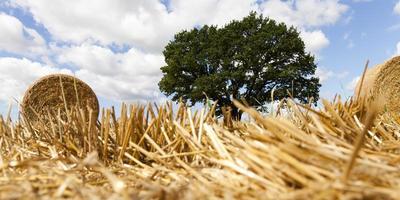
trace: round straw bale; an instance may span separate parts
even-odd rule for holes
[[[358,82],[355,92],[355,96],[359,99],[365,98],[366,99],[374,99],[379,98],[384,100],[383,105],[385,108],[385,110],[394,113],[400,112],[400,55],[389,60],[384,63],[367,70],[362,83],[361,82],[361,78]]]
[[[383,64],[379,65],[378,65],[372,68],[368,68],[364,76],[364,79],[362,80],[362,76],[358,81],[355,90],[355,96],[358,98],[362,98],[367,97],[372,95],[373,91],[374,83],[382,65]],[[363,80],[362,85],[361,84],[361,80],[362,82]]]
[[[60,110],[61,116],[65,117],[66,109],[71,110],[74,106],[78,106],[86,111],[89,107],[92,111],[92,116],[97,119],[99,112],[99,105],[97,97],[91,88],[84,82],[72,76],[61,74],[53,74],[41,78],[28,88],[24,95],[21,108],[25,118],[32,122],[38,121],[38,117],[47,117],[49,112],[53,115],[57,115]]]

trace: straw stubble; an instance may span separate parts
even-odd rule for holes
[[[80,199],[399,199],[400,167],[399,155],[400,151],[400,120],[386,113],[377,116],[378,111],[366,112],[366,121],[360,115],[364,102],[355,98],[343,102],[339,96],[331,101],[323,101],[321,108],[314,108],[309,105],[303,105],[289,99],[281,102],[277,111],[268,116],[238,102],[234,104],[249,116],[249,121],[234,121],[228,126],[215,117],[215,105],[195,113],[181,102],[175,110],[173,104],[155,105],[122,105],[118,117],[113,109],[104,109],[99,121],[94,120],[80,107],[71,107],[67,118],[62,118],[54,115],[40,116],[32,119],[42,121],[44,117],[51,118],[50,125],[45,123],[31,123],[31,118],[21,121],[4,120],[0,116],[0,199],[52,199],[57,198]],[[66,89],[58,95],[68,103],[68,89]],[[63,109],[65,105],[61,103],[57,110]],[[79,99],[85,99],[78,93]]]

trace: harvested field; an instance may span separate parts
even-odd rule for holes
[[[64,198],[81,199],[296,199],[396,199],[400,198],[399,136],[400,130],[399,119],[388,114],[376,115],[379,106],[373,105],[364,113],[360,103],[354,100],[343,102],[339,97],[330,102],[323,100],[323,108],[317,110],[306,105],[299,105],[290,100],[284,101],[282,105],[287,105],[285,114],[278,109],[266,116],[252,109],[236,103],[243,110],[250,115],[252,120],[232,123],[228,127],[215,119],[213,108],[206,108],[193,112],[182,104],[174,111],[170,102],[164,105],[121,105],[121,116],[116,116],[113,109],[103,109],[100,120],[89,119],[82,108],[75,107],[67,112],[68,117],[64,119],[59,116],[52,117],[49,124],[39,123],[33,124],[22,116],[18,121],[14,122],[8,117],[0,118],[0,165],[2,174],[0,178],[0,199],[60,199]]]

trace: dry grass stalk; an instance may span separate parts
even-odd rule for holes
[[[105,109],[98,123],[93,119],[89,120],[91,115],[75,107],[68,110],[69,118],[63,119],[60,115],[52,117],[51,125],[40,123],[33,124],[26,120],[14,123],[0,117],[0,168],[3,174],[0,178],[0,198],[103,198],[124,199],[135,198],[152,199],[156,198],[171,199],[202,199],[206,198],[221,199],[227,198],[248,199],[312,199],[325,198],[329,199],[370,198],[396,199],[399,194],[398,182],[400,179],[398,154],[400,150],[397,140],[400,129],[398,121],[386,115],[377,118],[374,126],[370,129],[368,124],[362,125],[357,115],[360,109],[359,102],[353,101],[342,103],[338,97],[335,102],[324,102],[324,109],[316,110],[306,105],[299,105],[287,99],[288,112],[285,116],[274,113],[269,117],[263,117],[261,113],[237,103],[238,107],[249,114],[253,119],[248,122],[235,122],[229,127],[216,121],[212,113],[214,109],[192,113],[181,103],[175,115],[171,104],[157,106],[121,105],[121,116],[115,116],[113,109]],[[350,167],[352,173],[345,185],[341,181],[343,177],[348,177],[350,170],[342,170],[355,154],[358,160]],[[358,140],[363,129],[364,147],[354,152],[353,143]]]
[[[396,199],[400,196],[399,187],[400,179],[399,160],[400,146],[400,119],[387,113],[364,120],[360,120],[361,100],[353,99],[343,102],[339,96],[332,101],[324,101],[322,109],[317,109],[288,100],[279,105],[287,105],[283,113],[281,108],[266,117],[255,110],[236,102],[237,106],[252,118],[246,122],[236,122],[229,119],[219,122],[214,116],[215,106],[194,113],[181,103],[175,110],[171,103],[160,105],[130,105],[122,104],[120,115],[116,116],[114,109],[104,109],[98,122],[86,109],[79,107],[66,107],[68,117],[63,117],[60,108],[56,114],[47,112],[46,116],[39,115],[38,120],[44,123],[32,123],[28,117],[15,122],[8,116],[0,119],[0,199],[37,198],[47,199],[62,198],[89,199],[251,199]]]
[[[365,125],[362,130],[360,134],[357,137],[355,143],[354,149],[352,153],[351,157],[347,165],[346,164],[345,172],[343,178],[344,183],[346,183],[350,175],[352,169],[355,164],[356,158],[358,155],[361,149],[364,142],[366,136],[368,132],[373,125],[373,123],[377,115],[380,111],[379,109],[379,105],[377,105],[377,101],[375,101],[374,104],[369,105],[370,109],[367,114]]]

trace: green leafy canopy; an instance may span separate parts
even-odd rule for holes
[[[306,52],[304,43],[299,36],[299,32],[293,27],[288,27],[284,24],[262,16],[252,12],[246,17],[239,21],[233,21],[221,28],[206,25],[200,28],[195,28],[189,31],[185,30],[176,34],[174,40],[170,41],[163,52],[167,65],[161,68],[163,76],[159,84],[160,90],[175,101],[181,99],[193,105],[197,102],[205,103],[206,97],[204,93],[211,99],[218,102],[218,113],[223,106],[232,106],[233,114],[240,118],[240,113],[232,104],[233,99],[244,99],[251,105],[256,106],[271,101],[271,92],[274,91],[274,101],[287,97],[290,91],[292,96],[302,102],[318,101],[319,95],[319,79],[314,76],[316,68],[313,57],[310,53]]]

